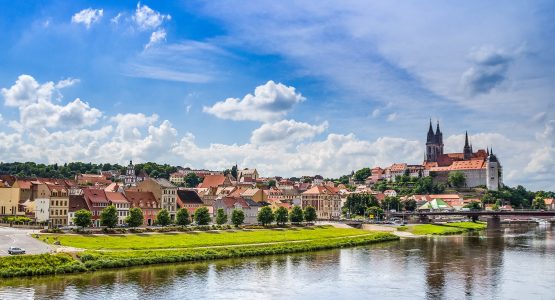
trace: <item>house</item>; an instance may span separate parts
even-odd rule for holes
[[[20,193],[20,189],[18,188],[0,186],[0,216],[16,215],[18,212],[19,201]]]
[[[116,210],[117,210],[118,220],[118,224],[121,225],[125,224],[127,218],[129,214],[130,204],[126,197],[124,193],[116,192],[105,192],[107,198],[111,205],[115,206]]]
[[[328,186],[315,186],[302,193],[302,198],[301,205],[303,209],[308,206],[313,206],[316,210],[318,220],[319,219],[338,219],[341,214],[341,199],[339,194],[336,188],[332,188]]]
[[[125,192],[125,197],[129,200],[131,208],[140,208],[143,213],[143,226],[149,226],[153,225],[156,219],[157,215],[160,210],[160,206],[152,192],[136,191],[129,190]]]
[[[450,211],[454,209],[448,204],[444,201],[440,199],[434,199],[430,201],[428,201],[417,209],[417,210],[438,211]]]
[[[169,181],[174,184],[178,185],[182,185],[185,184],[185,179],[186,175],[180,172],[175,172],[171,174],[170,173]]]
[[[107,178],[106,175],[90,174],[78,174],[75,179],[78,185],[83,186],[107,186],[109,185],[113,182]]]
[[[206,176],[205,176],[203,181],[199,186],[199,188],[215,188],[221,186],[231,186],[231,181],[228,176],[222,175],[208,175]]]
[[[383,192],[386,197],[395,197],[397,196],[397,192],[394,190],[386,190]]]
[[[242,192],[240,196],[244,198],[244,199],[248,199],[252,200],[256,202],[264,202],[266,198],[265,195],[261,189],[257,188],[249,188]]]
[[[240,182],[256,182],[256,181],[259,177],[259,175],[256,169],[246,169],[248,168],[241,170],[238,171],[237,181]]]
[[[69,198],[68,218],[67,222],[68,226],[75,226],[74,220],[75,216],[75,212],[76,212],[82,209],[89,210],[90,212],[90,208],[89,208],[86,200],[85,199],[84,195],[70,195]]]
[[[240,197],[226,197],[218,199],[214,202],[214,217],[218,209],[223,208],[228,217],[228,222],[231,222],[231,216],[234,209],[238,209],[243,211],[245,215],[244,224],[256,224],[257,222],[258,211],[263,205],[259,203],[248,199],[244,199]]]
[[[546,209],[549,210],[555,210],[555,199],[553,198],[547,198],[545,199],[544,200],[544,201],[546,205]]]
[[[166,179],[162,178],[148,178],[141,182],[138,182],[135,188],[131,188],[131,190],[145,192],[152,192],[156,199],[156,200],[160,205],[161,209],[165,209],[169,212],[171,220],[175,220],[175,217],[177,209],[177,204],[176,200],[177,196],[177,187],[170,182]]]
[[[69,192],[67,188],[63,185],[50,183],[46,183],[46,187],[48,188],[49,192],[49,199],[50,197],[49,206],[50,210],[49,215],[49,219],[50,227],[57,227],[66,226],[68,221],[69,199]]]
[[[87,188],[83,190],[83,195],[92,214],[93,227],[97,227],[101,226],[100,221],[100,216],[103,209],[110,205],[110,203],[106,196],[106,192],[103,189]]]
[[[315,175],[313,179],[313,185],[322,185],[324,181],[324,180],[323,176],[319,175]]]
[[[204,203],[198,194],[193,190],[178,190],[177,193],[177,204],[179,208],[187,209],[189,213],[191,217],[197,209],[201,207],[205,206]]]
[[[49,223],[50,219],[50,191],[46,184],[36,181],[32,181],[32,196],[35,208],[34,209],[36,222],[43,223]]]

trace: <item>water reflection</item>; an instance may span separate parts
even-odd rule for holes
[[[463,236],[417,238],[364,247],[299,254],[261,257],[248,259],[236,259],[196,263],[142,267],[63,276],[4,280],[0,286],[0,299],[221,299],[336,299],[347,298],[416,299],[480,299],[485,298],[518,299],[550,298],[553,290],[550,280],[555,274],[555,235],[552,228],[512,229],[501,232],[492,232]]]

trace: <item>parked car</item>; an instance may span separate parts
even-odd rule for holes
[[[17,247],[11,247],[8,249],[8,253],[12,255],[19,254],[24,254],[26,253],[24,249]]]

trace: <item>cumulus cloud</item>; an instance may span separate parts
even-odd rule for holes
[[[165,20],[171,20],[171,15],[164,15],[152,9],[146,5],[141,5],[139,1],[135,13],[132,18],[137,25],[140,30],[150,30],[155,29],[162,25]]]
[[[502,50],[491,47],[482,47],[477,50],[472,52],[470,56],[473,66],[468,69],[462,74],[461,81],[463,87],[466,92],[471,95],[475,95],[488,93],[504,81],[505,81],[509,65],[513,61],[513,56],[507,53]]]
[[[154,114],[150,116],[140,113],[135,114],[131,113],[125,114],[119,114],[109,119],[117,125],[115,130],[120,141],[126,141],[142,137],[141,136],[141,133],[138,128],[154,124],[158,119],[158,115]]]
[[[159,29],[159,30],[152,32],[151,36],[150,37],[149,43],[145,45],[145,48],[149,48],[154,45],[162,41],[165,41],[166,39],[166,31],[163,29]]]
[[[77,13],[73,15],[71,19],[72,23],[80,24],[78,23],[80,23],[85,25],[87,29],[94,23],[99,22],[103,15],[103,9],[98,9],[86,8],[88,9],[84,9]]]
[[[274,121],[285,116],[291,110],[295,104],[300,103],[306,99],[300,93],[296,92],[295,88],[290,86],[286,86],[281,83],[276,83],[270,80],[266,84],[256,87],[254,94],[248,94],[241,99],[235,98],[227,98],[225,101],[219,102],[210,107],[204,107],[203,111],[222,119],[239,120],[249,120],[265,122]]]
[[[324,122],[319,125],[313,125],[306,123],[293,120],[284,120],[274,123],[266,123],[252,132],[251,141],[254,144],[259,144],[279,142],[284,146],[292,142],[297,142],[312,138],[317,135],[325,131],[328,127],[328,121]]]

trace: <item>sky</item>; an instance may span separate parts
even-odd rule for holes
[[[512,186],[520,184],[532,189],[555,189],[555,3],[551,1],[307,1],[10,1],[0,1],[0,162],[27,161],[58,163],[73,161],[121,163],[151,161],[196,168],[225,169],[237,163],[240,168],[257,168],[262,176],[292,176],[320,174],[326,177],[336,177],[364,167],[387,166],[393,162],[422,163],[424,146],[429,121],[441,123],[446,152],[461,152],[467,130],[474,150],[491,146],[503,166],[505,183]]]

